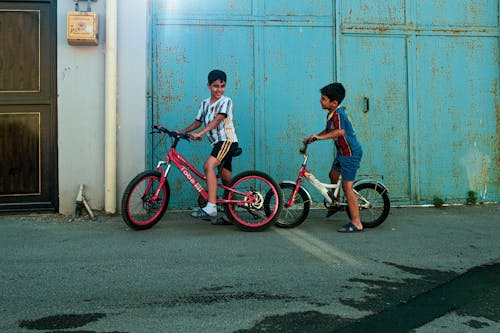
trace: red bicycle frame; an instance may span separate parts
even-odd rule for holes
[[[285,207],[290,207],[294,205],[295,199],[298,192],[301,186],[301,185],[304,175],[311,172],[306,168],[307,161],[307,157],[306,157],[302,165],[301,165],[295,187],[292,194],[289,199],[285,203]]]
[[[206,176],[199,171],[180,154],[175,148],[176,141],[170,148],[165,161],[160,161],[155,169],[161,172],[162,176],[160,181],[160,185],[153,196],[152,200],[156,200],[170,170],[172,163],[180,170],[182,174],[188,181],[205,200],[208,200],[208,193],[196,178],[197,177],[206,182]],[[221,204],[235,203],[246,204],[253,203],[255,199],[252,195],[238,191],[227,186],[218,181],[217,186],[225,190],[228,190],[241,195],[246,199],[242,200],[231,200],[219,198],[216,199],[216,203]],[[166,168],[162,165],[167,164]],[[194,177],[192,173],[196,174]]]

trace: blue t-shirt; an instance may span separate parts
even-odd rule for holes
[[[333,130],[340,129],[344,129],[344,135],[333,139],[335,143],[337,150],[337,154],[341,156],[353,156],[362,154],[362,148],[356,137],[352,124],[347,113],[346,112],[344,107],[339,107],[333,112],[328,113],[327,118],[326,126],[326,130],[329,132]]]

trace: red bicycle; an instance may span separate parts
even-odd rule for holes
[[[136,230],[148,229],[155,225],[163,216],[167,209],[171,193],[167,178],[172,166],[177,167],[188,182],[199,193],[198,204],[202,208],[208,199],[208,193],[198,180],[206,182],[205,175],[192,166],[177,150],[177,145],[181,139],[189,140],[189,135],[175,132],[158,125],[152,125],[153,133],[162,133],[168,135],[173,140],[165,160],[159,161],[155,169],[142,172],[132,179],[126,188],[122,197],[121,210],[122,216],[127,225]],[[224,162],[223,160],[218,174],[218,187],[223,190],[223,198],[217,198],[216,204],[224,206],[224,211],[230,221],[244,231],[261,231],[272,225],[280,214],[283,204],[283,194],[277,182],[266,173],[253,170],[240,173],[235,176],[228,185],[223,185],[219,174]],[[233,155],[233,157],[242,153],[240,148]]]

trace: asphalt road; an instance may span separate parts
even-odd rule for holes
[[[217,226],[189,217],[188,212],[168,212],[159,224],[147,231],[132,231],[117,217],[104,216],[97,212],[97,221],[90,221],[84,216],[77,220],[55,214],[0,216],[0,332],[100,332],[418,332],[500,332],[500,204],[435,208],[393,208],[387,221],[379,227],[355,234],[341,234],[334,231],[348,220],[344,212],[327,219],[323,218],[324,211],[317,211],[302,225],[294,229],[273,228],[259,233],[242,232],[233,226]]]

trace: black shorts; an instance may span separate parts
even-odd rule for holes
[[[238,142],[225,141],[221,141],[214,144],[211,152],[211,156],[215,157],[219,161],[222,163],[225,158],[223,168],[232,171],[232,157],[233,153],[238,147]]]

